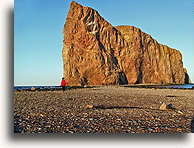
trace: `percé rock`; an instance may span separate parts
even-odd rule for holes
[[[84,7],[73,1],[71,4],[63,31],[64,36],[62,56],[63,56],[64,70],[64,77],[68,85],[76,85],[80,84],[87,85],[99,85],[122,84],[135,84],[144,83],[167,84],[174,83],[172,84],[189,83],[189,77],[185,69],[183,68],[182,57],[181,53],[177,50],[168,47],[159,43],[149,35],[143,32],[139,29],[133,26],[120,26],[114,27],[102,17],[101,17],[97,11],[89,7]]]

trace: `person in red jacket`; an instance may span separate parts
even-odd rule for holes
[[[61,85],[64,93],[65,90],[66,82],[64,79],[65,78],[62,78],[61,83],[60,87]]]

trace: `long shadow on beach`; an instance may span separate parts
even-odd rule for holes
[[[109,106],[100,105],[92,107],[95,109],[143,109],[154,110],[158,110],[160,109],[147,108],[132,106]]]

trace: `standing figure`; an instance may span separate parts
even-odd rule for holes
[[[61,85],[64,93],[65,90],[66,82],[64,79],[65,78],[62,78],[61,83],[60,87]]]

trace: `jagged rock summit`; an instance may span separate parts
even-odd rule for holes
[[[148,83],[163,84],[176,83],[174,84],[188,83],[189,79],[186,69],[183,68],[182,57],[181,53],[177,50],[168,47],[159,43],[149,35],[143,32],[139,29],[133,26],[120,26],[114,27],[102,17],[101,17],[97,11],[89,7],[84,7],[73,1],[71,4],[63,31],[64,36],[62,57],[63,55],[64,69],[64,77],[68,85],[77,85],[81,84],[88,85],[100,85],[123,84],[131,84]]]

